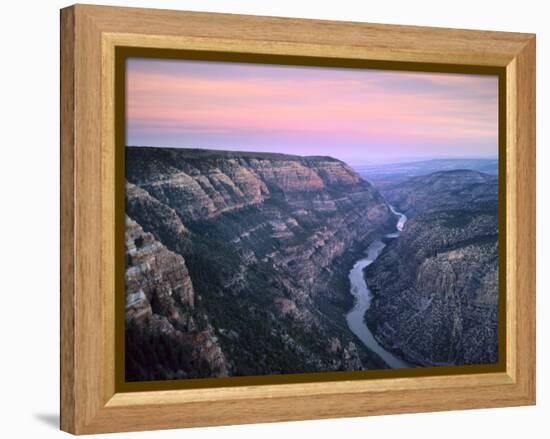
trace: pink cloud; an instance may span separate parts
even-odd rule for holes
[[[257,75],[224,75],[223,65],[212,65],[206,73],[198,74],[190,70],[160,72],[128,68],[127,76],[127,116],[129,129],[138,134],[224,134],[254,132],[268,136],[277,133],[287,136],[316,135],[337,139],[370,140],[393,138],[397,141],[429,141],[448,140],[470,142],[482,139],[495,139],[498,132],[497,78],[467,75],[429,74],[404,72],[338,71],[317,73],[320,69],[297,71],[294,78],[291,70],[270,69],[264,66]]]

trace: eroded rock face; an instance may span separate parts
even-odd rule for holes
[[[368,284],[375,297],[366,315],[366,321],[378,340],[388,349],[400,354],[409,362],[420,365],[477,364],[495,363],[498,359],[498,223],[497,181],[495,177],[469,171],[449,171],[412,179],[386,194],[389,201],[410,216],[400,237],[389,244],[383,254],[365,271]]]
[[[168,250],[149,233],[145,233],[135,221],[126,218],[126,304],[125,308],[126,324],[126,376],[128,381],[159,379],[175,379],[199,377],[197,364],[214,376],[223,376],[228,374],[226,361],[212,329],[203,315],[196,312],[194,304],[195,296],[193,285],[183,258]],[[174,349],[165,343],[177,345]]]
[[[327,157],[305,157],[271,154],[155,148],[127,148],[126,164],[128,185],[126,201],[127,214],[172,253],[184,259],[194,291],[194,312],[207,317],[209,326],[218,339],[230,375],[246,375],[382,368],[386,365],[374,354],[366,350],[345,327],[344,312],[351,304],[347,274],[355,258],[374,239],[394,226],[396,219],[379,193],[343,162]],[[212,372],[203,369],[202,376],[212,376]]]
[[[142,188],[152,197],[164,204],[173,208],[186,220],[201,220],[215,217],[223,213],[249,206],[261,204],[275,192],[281,192],[286,194],[323,191],[333,186],[353,186],[362,182],[359,176],[345,163],[328,157],[302,157],[273,154],[236,153],[220,151],[216,153],[202,150],[181,150],[165,148],[129,148],[127,155],[127,177],[129,181]],[[324,202],[319,198],[318,203]]]

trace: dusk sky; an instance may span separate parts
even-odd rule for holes
[[[407,72],[355,69],[267,65],[238,63],[131,58],[127,60],[127,146],[153,146],[277,152],[302,155],[327,155],[351,162],[384,162],[441,157],[498,157],[498,80],[497,76]]]

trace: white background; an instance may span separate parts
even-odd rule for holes
[[[0,78],[0,335],[0,437],[57,437],[65,434],[57,431],[59,395],[59,213],[59,9],[70,3],[50,0],[10,0],[3,2],[0,20],[1,45]],[[256,437],[276,438],[301,436],[324,437],[391,438],[395,437],[452,438],[496,437],[500,438],[547,437],[550,428],[549,351],[549,322],[542,317],[548,310],[548,263],[549,235],[543,220],[550,213],[545,200],[549,190],[548,111],[549,46],[548,17],[544,1],[501,1],[464,0],[448,2],[415,0],[386,1],[283,1],[233,0],[221,1],[134,1],[110,1],[111,5],[136,6],[282,16],[526,32],[537,33],[538,91],[537,95],[538,191],[538,344],[538,406],[530,407],[376,417],[122,434],[116,437],[164,438],[173,437],[199,438]]]

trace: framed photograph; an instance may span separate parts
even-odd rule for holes
[[[77,434],[520,405],[535,403],[535,36],[524,34],[78,5],[61,10],[61,429]]]

